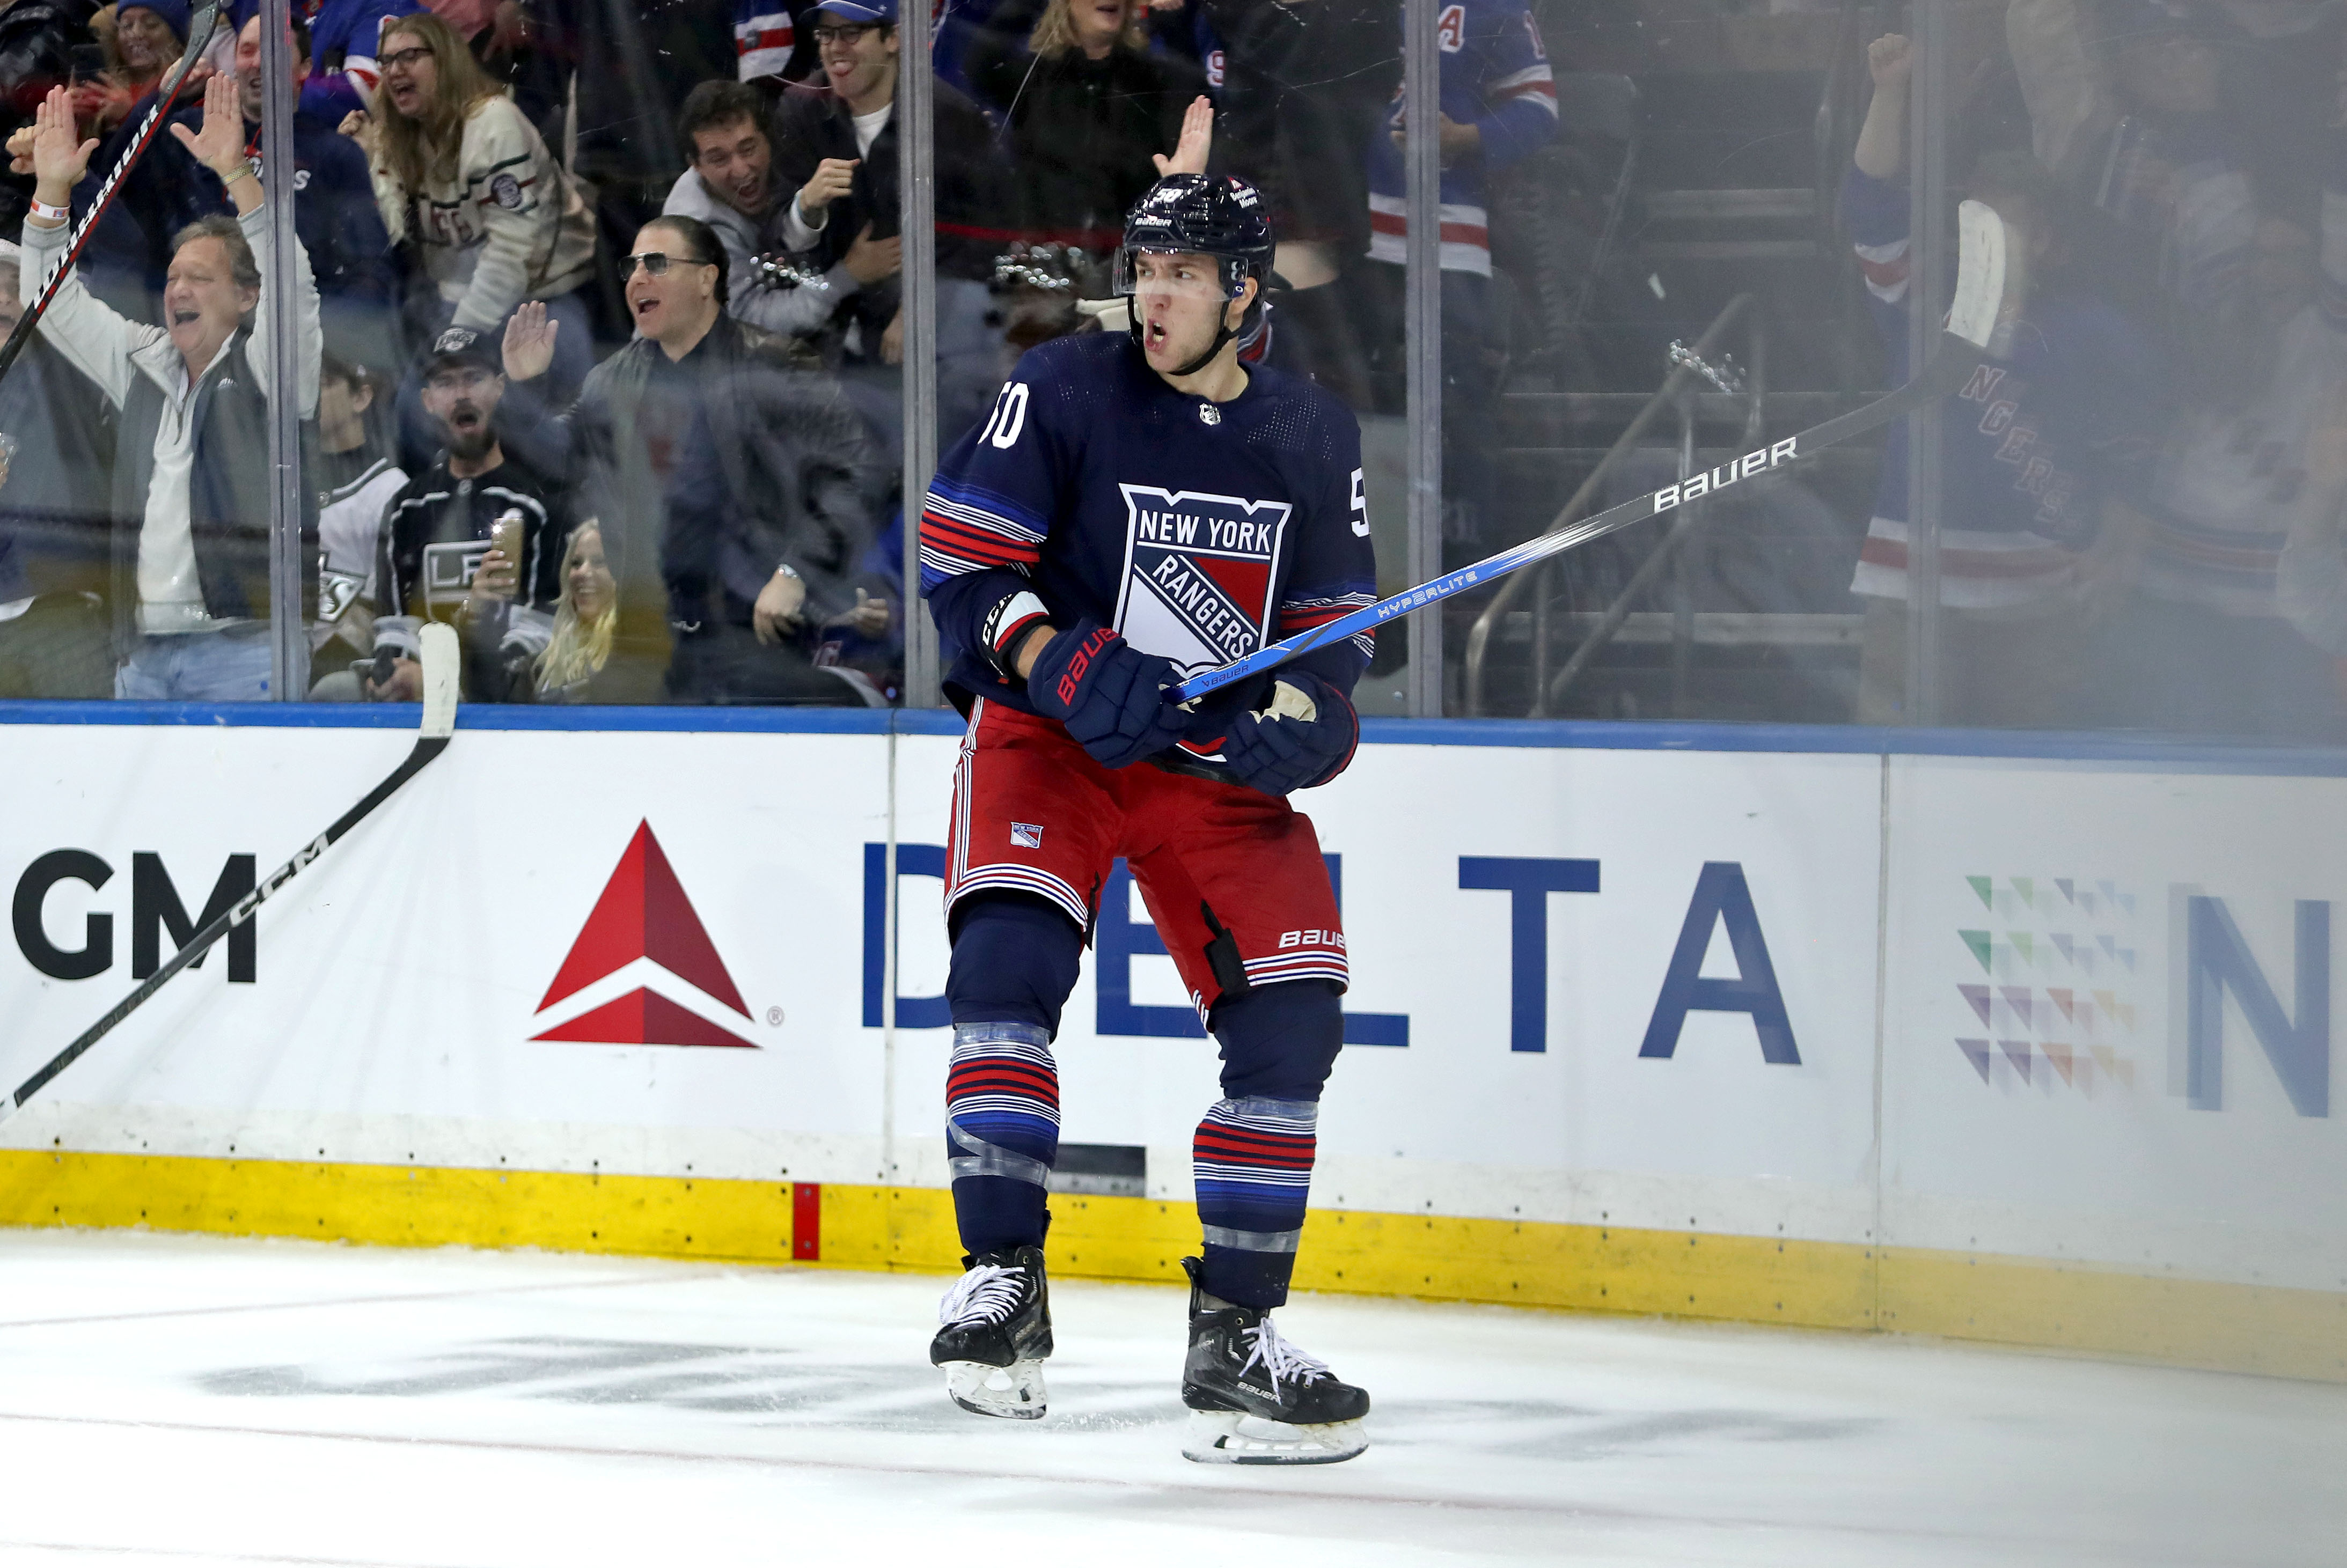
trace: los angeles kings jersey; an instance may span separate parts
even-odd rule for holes
[[[1170,659],[1186,677],[1372,603],[1376,568],[1363,490],[1358,426],[1348,408],[1313,382],[1255,365],[1241,395],[1219,405],[1177,391],[1157,375],[1122,332],[1054,339],[1025,354],[984,425],[965,436],[941,461],[918,529],[923,586],[949,661],[949,685],[1032,712],[1024,689],[1003,681],[983,653],[985,619],[1006,596],[1031,590],[1062,628],[1083,617],[1117,629],[1133,647]],[[1366,633],[1314,651],[1295,662],[1348,693],[1370,657]]]

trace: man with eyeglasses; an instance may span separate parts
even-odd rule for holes
[[[560,333],[538,304],[524,305],[507,330],[503,362],[511,384],[511,441],[548,470],[567,472],[582,489],[582,508],[600,518],[621,600],[616,655],[644,674],[646,663],[666,653],[660,694],[671,702],[848,704],[879,700],[861,678],[815,664],[801,644],[805,631],[856,614],[857,574],[888,477],[866,424],[849,407],[833,379],[806,366],[802,345],[731,317],[722,245],[706,223],[667,215],[643,226],[620,267],[636,339],[591,371],[575,409],[550,418],[539,389]]]
[[[747,323],[785,335],[809,337],[818,333],[841,304],[867,284],[893,279],[900,266],[900,241],[859,235],[838,261],[798,286],[774,286],[762,277],[758,260],[790,249],[784,220],[787,192],[778,190],[766,125],[766,105],[757,89],[741,82],[714,80],[700,84],[688,95],[680,115],[680,135],[691,148],[692,166],[675,181],[663,209],[664,213],[692,217],[709,224],[723,238],[728,252],[729,313]]]
[[[899,61],[896,0],[825,0],[810,15],[823,81],[788,88],[775,114],[774,151],[776,183],[795,194],[787,203],[782,228],[789,249],[820,271],[854,263],[860,248],[896,241],[898,209],[898,144],[894,111]],[[981,417],[999,375],[998,342],[986,325],[994,257],[1010,235],[998,228],[1000,182],[990,158],[992,128],[967,98],[941,81],[934,87],[939,413],[940,430],[948,439]],[[867,282],[839,308],[825,347],[827,361],[893,395],[902,357],[901,284],[894,269]]]

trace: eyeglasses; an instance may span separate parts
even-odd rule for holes
[[[832,26],[817,26],[812,29],[812,35],[819,48],[835,43],[853,46],[868,34],[877,31],[884,25],[876,23]]]
[[[421,59],[432,56],[435,51],[428,46],[419,46],[401,50],[381,57],[377,63],[383,70],[411,67]]]
[[[632,277],[640,262],[644,271],[652,277],[663,276],[671,265],[716,265],[713,261],[690,257],[672,257],[661,252],[649,252],[624,257],[620,262],[622,279]]]

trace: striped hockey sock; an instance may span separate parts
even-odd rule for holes
[[[1048,1223],[1045,1201],[1051,1171],[1058,1152],[1059,1101],[1056,1068],[1044,1029],[1018,1022],[956,1023],[947,1091],[948,1163],[961,1240],[972,1255],[1009,1247],[1041,1244]]]
[[[1194,1145],[1195,1192],[1204,1234],[1204,1287],[1210,1294],[1241,1306],[1271,1308],[1284,1303],[1300,1237],[1316,1147],[1317,1102],[1249,1097],[1218,1102],[1198,1126]]]

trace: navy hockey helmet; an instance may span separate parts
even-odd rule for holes
[[[1263,295],[1271,280],[1276,241],[1260,194],[1248,183],[1235,177],[1179,173],[1162,178],[1135,205],[1126,219],[1122,245],[1115,257],[1114,292],[1121,296],[1135,293],[1134,257],[1142,252],[1204,254],[1217,259],[1225,300],[1240,298],[1247,277],[1257,281],[1257,297],[1236,330],[1225,324],[1207,353],[1176,374],[1188,374],[1202,367],[1225,343],[1255,326],[1264,307]],[[1136,344],[1141,342],[1142,325],[1136,314],[1130,328]]]

